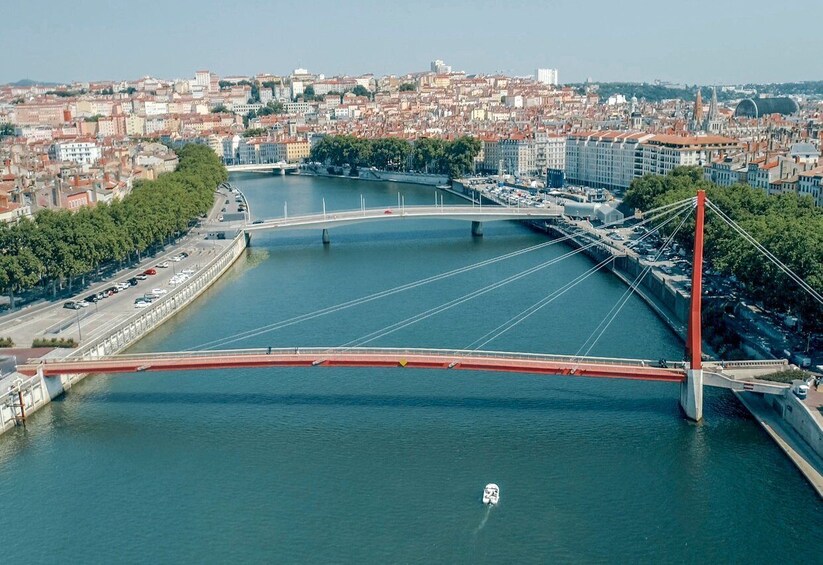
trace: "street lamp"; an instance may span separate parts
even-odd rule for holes
[[[81,325],[80,323],[79,310],[75,310],[76,314],[76,320],[78,328],[78,344],[83,341],[82,340]]]

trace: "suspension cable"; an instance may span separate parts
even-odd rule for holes
[[[463,303],[509,284],[580,253],[600,243],[595,241],[565,254],[515,274],[490,285],[444,303],[365,335],[357,339],[348,342],[339,347],[347,349],[361,346],[423,320],[459,305]]]
[[[202,343],[186,350],[189,351],[216,348],[278,330],[299,323],[344,310],[356,306],[458,275],[527,253],[569,240],[587,233],[583,227],[576,230],[559,238],[466,266],[368,295],[270,324],[247,330],[225,337]],[[649,222],[653,222],[666,215],[677,212],[688,204],[691,199],[681,201],[661,206],[645,212],[645,218],[635,226],[641,226]],[[607,228],[625,221],[617,220],[605,224],[600,228]],[[641,239],[651,234],[645,234]]]
[[[583,343],[574,356],[579,362],[590,353],[593,348],[620,312],[646,275],[651,269],[651,263],[649,263],[634,280],[603,319]],[[685,223],[688,217],[688,213],[685,213],[680,223],[661,247],[655,256],[656,262],[669,245]]]
[[[611,255],[584,273],[514,316],[479,338],[464,348],[468,350],[481,348],[502,335],[532,315],[564,294],[612,261],[615,258]],[[638,242],[653,235],[671,221],[679,217],[676,214],[636,240]],[[689,202],[684,205],[688,206]]]
[[[605,259],[574,279],[554,291],[542,299],[479,338],[464,348],[464,350],[477,350],[498,338],[573,288],[584,281],[612,261],[615,256],[610,256]]]

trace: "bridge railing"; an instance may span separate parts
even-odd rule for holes
[[[298,224],[312,222],[342,221],[366,217],[373,218],[387,218],[420,215],[458,215],[494,217],[515,217],[512,219],[544,218],[559,217],[559,211],[542,211],[538,209],[528,208],[517,210],[510,208],[491,207],[485,208],[466,206],[454,206],[444,207],[424,206],[406,207],[380,206],[382,207],[360,209],[327,211],[325,214],[321,213],[272,218],[264,220],[257,227],[275,224]],[[387,214],[386,210],[391,210],[391,214]]]
[[[714,364],[724,368],[730,368],[728,369],[737,368],[778,367],[787,366],[790,362],[786,359],[774,359],[772,360],[751,360],[729,361],[721,361]]]
[[[287,348],[252,348],[225,350],[206,350],[136,354],[118,354],[103,358],[88,356],[74,358],[73,360],[93,360],[97,361],[112,360],[141,360],[216,357],[236,357],[267,354],[276,355],[285,355],[314,356],[320,358],[324,356],[345,355],[351,356],[362,355],[373,355],[421,357],[430,356],[445,357],[459,362],[461,359],[482,358],[506,359],[532,361],[551,361],[569,363],[615,365],[659,368],[659,360],[598,357],[581,357],[551,354],[447,349],[413,348],[351,348],[317,347],[291,347]],[[685,363],[681,361],[666,361],[666,367],[674,369],[681,369],[685,367]],[[65,363],[67,360],[55,359],[39,360],[30,360],[30,363]]]

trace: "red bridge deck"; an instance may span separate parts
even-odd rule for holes
[[[35,374],[40,368],[46,377],[64,374],[93,373],[128,373],[148,371],[164,371],[278,367],[361,367],[445,369],[581,376],[675,382],[681,382],[685,377],[683,368],[658,368],[654,362],[628,359],[575,358],[558,356],[505,353],[399,349],[353,350],[311,348],[307,349],[273,350],[270,354],[265,350],[248,350],[209,352],[187,352],[162,354],[124,355],[98,359],[58,360],[30,363],[18,366],[18,371],[25,374]]]

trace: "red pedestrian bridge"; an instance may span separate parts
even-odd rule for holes
[[[355,367],[462,370],[504,372],[659,381],[679,383],[686,378],[685,362],[666,363],[650,360],[570,356],[490,351],[399,348],[334,348],[312,347],[308,348],[248,349],[117,355],[101,358],[33,360],[17,368],[18,372],[31,375],[39,373],[46,377],[70,374],[101,373],[132,373],[152,371],[171,371],[279,367]]]

